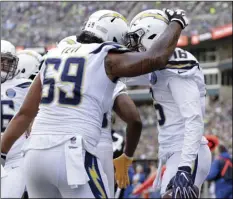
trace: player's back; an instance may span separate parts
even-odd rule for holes
[[[202,107],[202,117],[204,117],[205,107],[205,95],[206,93],[203,73],[196,58],[190,53],[177,47],[173,55],[169,60],[167,65],[168,69],[154,72],[150,74],[151,89],[154,100],[154,106],[157,113],[159,134],[158,139],[161,147],[168,149],[175,150],[180,150],[180,147],[182,147],[184,136],[186,130],[184,118],[180,111],[181,106],[177,104],[174,95],[174,91],[181,96],[186,94],[182,94],[182,89],[181,84],[183,83],[182,79],[193,79],[198,89],[200,102]],[[176,87],[175,91],[172,84],[174,79],[181,83]],[[191,87],[189,88],[189,92],[193,92]],[[206,142],[204,138],[203,137],[203,142]]]
[[[42,97],[37,117],[35,119],[32,129],[32,135],[57,135],[72,135],[79,134],[83,136],[91,145],[95,146],[100,138],[103,114],[108,111],[112,103],[112,95],[116,84],[109,79],[106,74],[104,64],[104,60],[107,54],[110,49],[119,48],[117,44],[111,42],[107,42],[102,44],[80,44],[80,43],[70,46],[62,46],[50,51],[47,55],[41,70],[40,75],[43,87],[42,92]]]
[[[1,132],[2,134],[5,130],[10,121],[13,117],[18,111],[27,93],[29,87],[32,81],[28,79],[24,79],[20,78],[22,79],[15,79],[9,80],[1,84]],[[22,135],[14,144],[11,149],[7,155],[7,159],[15,159],[21,156],[21,148],[23,144],[26,137],[25,135]]]

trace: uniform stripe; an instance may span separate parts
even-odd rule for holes
[[[118,49],[121,48],[122,48],[124,47],[114,42],[105,42],[103,43],[96,49],[89,54],[96,54],[100,52],[103,48],[103,47],[108,46],[108,45],[113,46]]]
[[[197,66],[199,70],[200,68],[199,64],[194,61],[169,61],[167,65],[166,66],[167,69],[187,69],[185,70],[191,69],[196,66]]]
[[[25,88],[28,88],[31,84],[31,82],[27,82],[20,84],[15,87]]]
[[[96,157],[91,154],[88,152],[86,152],[85,157],[85,168],[90,180],[89,182],[88,182],[92,192],[95,198],[108,198],[106,192],[101,176],[99,170]]]
[[[168,61],[168,64],[174,65],[178,65],[189,64],[197,64],[197,62],[193,60],[182,60],[180,61]]]

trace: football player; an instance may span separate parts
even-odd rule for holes
[[[172,189],[172,198],[197,198],[198,194],[194,190],[194,184],[200,189],[209,172],[211,160],[211,155],[207,144],[207,140],[203,137],[204,127],[203,119],[205,111],[205,95],[206,93],[203,73],[199,63],[193,55],[187,51],[177,48],[166,65],[166,69],[155,71],[149,74],[140,76],[135,78],[129,79],[127,85],[150,85],[152,95],[154,102],[154,107],[158,114],[158,135],[159,147],[160,171],[162,164],[166,164],[166,170],[163,177],[161,187],[161,195],[165,194],[166,189]],[[163,12],[159,10],[146,10],[136,15],[130,24],[130,29],[128,35],[129,46],[135,50],[142,52],[149,51],[154,41],[158,40],[163,34],[169,23],[170,18],[163,17]],[[158,177],[154,184],[158,188],[160,179]]]
[[[97,155],[102,165],[104,171],[107,177],[110,193],[110,197],[114,199],[114,168],[112,160],[113,158],[113,149],[116,146],[121,149],[121,145],[123,141],[119,139],[118,142],[112,142],[112,134],[111,136],[112,127],[111,123],[112,117],[112,108],[116,112],[118,116],[128,124],[128,129],[132,129],[132,126],[134,126],[134,133],[138,135],[141,131],[142,127],[140,117],[135,104],[127,94],[127,89],[125,85],[122,81],[118,81],[114,90],[112,100],[112,104],[111,108],[108,112],[104,113],[102,124],[101,136],[99,142],[97,146],[97,151],[98,151]],[[70,36],[65,38],[59,42],[58,46],[67,45],[73,45],[77,43],[76,36]],[[114,134],[113,137],[118,136],[118,134]],[[120,142],[119,146],[116,145]]]
[[[48,52],[39,73],[35,79],[19,111],[9,124],[2,138],[1,152],[7,153],[14,142],[28,127],[34,118],[34,120],[31,133],[25,150],[24,168],[26,172],[26,184],[29,196],[33,198],[62,197],[78,197],[97,198],[110,196],[106,176],[99,161],[96,157],[96,147],[101,135],[101,127],[103,116],[111,107],[113,93],[118,77],[130,77],[145,74],[163,68],[174,50],[182,29],[188,26],[184,11],[171,13],[166,9],[164,15],[170,15],[169,25],[159,40],[154,41],[150,51],[139,53],[130,51],[120,44],[124,42],[124,37],[128,28],[125,18],[117,12],[106,10],[101,10],[92,14],[78,38],[79,43],[72,46],[67,46],[58,47]],[[140,134],[134,134],[132,129],[128,132],[124,154],[115,160],[114,165],[116,169],[116,181],[120,187],[125,187],[129,184],[128,169],[132,162],[132,157],[137,146]]]
[[[29,51],[35,55],[28,55],[24,57],[20,56],[26,52],[22,51],[19,55],[16,56],[16,51],[14,46],[9,42],[1,39],[1,132],[3,133],[8,124],[13,117],[19,109],[22,104],[30,85],[32,81],[25,76],[25,78],[21,77],[21,73],[30,75],[30,70],[39,66],[41,61],[41,56],[35,52]],[[25,187],[25,179],[23,175],[22,164],[22,160],[21,149],[27,137],[26,132],[13,144],[6,157],[4,154],[1,157],[5,159],[5,164],[4,169],[7,175],[1,179],[1,196],[4,198],[21,198],[23,194]],[[22,71],[22,65],[25,68]]]
[[[111,198],[114,198],[114,169],[112,160],[114,156],[113,155],[113,151],[121,149],[121,147],[123,140],[118,139],[118,141],[113,143],[112,138],[111,131],[112,133],[111,120],[112,110],[110,109],[104,116],[102,126],[102,132],[100,140],[97,146],[98,153],[98,157],[99,157],[105,173],[107,175]],[[127,128],[126,130],[128,135],[131,134],[136,134],[136,135],[140,134],[142,127],[141,120],[138,112],[136,106],[130,97],[128,96],[126,87],[124,83],[119,80],[113,93],[113,103],[112,108],[121,119],[127,123]],[[119,134],[113,134],[113,139]],[[128,132],[132,131],[132,133]]]

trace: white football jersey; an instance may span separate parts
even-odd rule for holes
[[[108,77],[105,70],[104,61],[108,51],[112,49],[127,50],[123,47],[113,42],[106,42],[101,44],[83,44],[79,43],[72,45],[62,45],[52,50],[47,54],[40,73],[40,76],[43,87],[42,92],[42,97],[38,113],[33,124],[30,139],[32,139],[33,135],[61,135],[67,137],[55,142],[53,136],[53,144],[49,143],[50,147],[58,144],[58,142],[62,142],[66,139],[77,134],[81,135],[84,139],[88,146],[94,149],[99,141],[101,134],[101,130],[103,115],[109,110],[112,105],[112,97],[116,84],[111,81]],[[37,141],[33,148],[49,148],[47,141],[41,141],[41,144]],[[41,140],[46,138],[42,136]]]
[[[1,133],[3,134],[8,124],[13,117],[18,111],[24,100],[32,81],[28,79],[12,79],[14,80],[9,80],[1,84]],[[26,138],[26,134],[23,134],[14,144],[10,150],[7,155],[7,160],[11,159],[16,159],[20,157],[21,157],[21,149],[24,142]]]
[[[120,95],[123,94],[127,94],[127,90],[126,86],[122,81],[118,81],[115,89],[114,90],[112,98],[112,104],[110,110],[104,114],[102,125],[102,132],[101,137],[99,142],[103,142],[112,143],[111,126],[111,120],[112,108],[114,104],[115,99]]]
[[[163,153],[178,151],[182,150],[183,146],[185,132],[189,132],[190,136],[190,147],[192,143],[192,138],[197,138],[201,134],[195,131],[201,128],[202,134],[204,130],[201,125],[204,127],[203,119],[205,111],[205,96],[206,92],[203,73],[196,58],[190,53],[179,48],[176,48],[174,53],[168,62],[167,69],[153,72],[152,73],[134,78],[128,79],[126,85],[150,85],[151,89],[150,89],[154,102],[154,107],[157,113],[159,136],[158,134],[159,150],[161,157]],[[190,148],[186,145],[187,153],[196,154]],[[206,139],[202,136],[202,143],[207,143]],[[197,126],[193,125],[196,123]]]

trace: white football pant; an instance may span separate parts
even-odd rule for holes
[[[29,150],[26,154],[24,159],[24,163],[26,184],[27,189],[29,198],[103,198],[109,197],[109,191],[108,187],[107,178],[103,171],[100,161],[94,156],[87,152],[88,151],[83,150],[83,157],[84,155],[83,163],[78,162],[83,165],[84,170],[81,171],[77,169],[71,174],[71,178],[80,180],[81,176],[86,175],[86,173],[90,180],[84,184],[79,185],[75,188],[68,185],[68,176],[69,172],[73,169],[73,167],[67,168],[67,154],[65,151],[65,143],[60,145],[49,149],[37,150]],[[77,162],[79,158],[74,156],[72,160]],[[70,147],[71,151],[73,149]]]
[[[192,174],[194,178],[194,183],[201,191],[201,187],[204,182],[206,178],[209,173],[211,165],[211,153],[209,148],[207,144],[202,144],[204,145],[201,145],[199,150],[197,160],[195,161],[193,169]],[[176,152],[167,160],[166,165],[166,169],[162,178],[161,191],[161,195],[163,195],[166,191],[167,186],[170,181],[172,177],[174,177],[178,169],[178,166],[180,162],[181,152]]]
[[[21,198],[24,192],[25,188],[25,179],[22,167],[23,159],[24,158],[20,158],[13,161],[7,161],[4,167],[5,170],[7,174],[8,175],[2,178],[1,179],[1,198]]]
[[[97,146],[97,155],[100,160],[101,164],[106,175],[108,180],[108,184],[110,192],[110,197],[113,198],[114,198],[114,174],[113,157],[113,148],[112,143],[103,142],[99,142]]]

